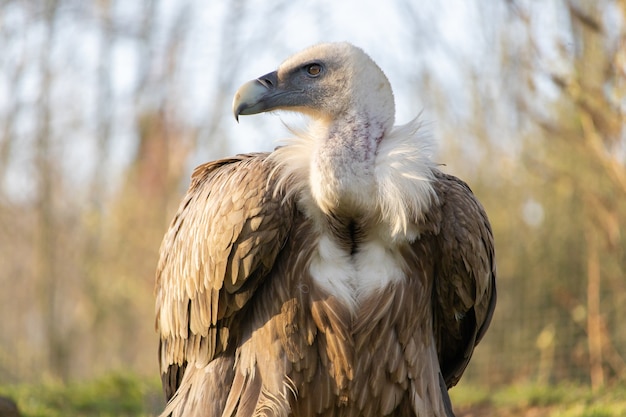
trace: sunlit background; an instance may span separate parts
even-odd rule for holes
[[[154,328],[154,273],[160,241],[187,186],[194,165],[238,152],[269,150],[289,133],[282,122],[301,123],[279,113],[242,118],[237,125],[230,109],[233,93],[241,83],[271,71],[292,53],[319,41],[347,40],[365,49],[387,73],[395,92],[398,124],[420,115],[440,146],[436,157],[446,171],[466,179],[487,209],[496,237],[499,300],[492,326],[477,351],[461,384],[492,385],[525,381],[547,384],[570,380],[597,388],[625,379],[626,371],[626,243],[626,3],[622,0],[489,0],[395,1],[191,0],[5,0],[0,2],[0,359],[0,384],[43,380],[83,380],[124,368],[140,375],[157,375],[157,338]]]

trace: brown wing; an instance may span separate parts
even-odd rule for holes
[[[156,277],[156,329],[160,336],[160,367],[165,394],[169,401],[179,386],[187,364],[205,365],[233,344],[237,337],[237,313],[243,309],[271,268],[291,226],[294,206],[274,190],[274,183],[268,178],[272,167],[266,160],[267,154],[250,154],[208,163],[197,168],[193,174],[190,187],[162,243]]]
[[[438,208],[432,211],[430,220],[439,226],[432,237],[435,273],[433,287],[433,298],[434,328],[440,365],[443,377],[448,388],[455,386],[468,364],[475,346],[482,338],[490,323],[496,302],[496,270],[493,237],[487,215],[467,184],[455,177],[436,171],[434,185],[438,199]]]

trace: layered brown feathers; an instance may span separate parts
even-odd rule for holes
[[[167,411],[186,416],[253,416],[268,410],[268,415],[415,415],[411,391],[421,388],[421,402],[434,403],[432,384],[439,390],[439,381],[424,381],[420,378],[434,375],[423,367],[439,367],[447,389],[457,383],[490,321],[495,303],[495,268],[491,230],[483,210],[463,181],[435,171],[436,201],[420,224],[420,237],[402,249],[407,280],[389,287],[365,301],[354,315],[332,295],[318,289],[307,272],[317,238],[317,227],[297,209],[294,195],[286,200],[268,173],[273,171],[265,153],[220,160],[200,167],[194,172],[192,184],[163,242],[157,276],[157,329],[160,335],[160,366],[167,399],[174,397]],[[435,337],[436,352],[428,352],[428,337]]]

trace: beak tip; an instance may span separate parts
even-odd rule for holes
[[[236,104],[238,105],[233,106],[233,114],[235,119],[239,124],[239,117],[244,111],[246,107],[245,104],[241,103]]]
[[[269,110],[271,106],[268,105],[267,100],[272,98],[274,86],[278,83],[277,82],[275,73],[269,73],[259,79],[252,80],[242,85],[234,95],[232,107],[234,116],[236,121],[239,122],[239,115],[248,115],[260,113]]]

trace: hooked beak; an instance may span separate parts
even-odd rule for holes
[[[311,99],[303,88],[288,81],[280,80],[278,76],[278,72],[274,71],[242,85],[236,93],[233,102],[233,112],[237,122],[239,115],[248,115],[260,113],[277,109],[288,109],[292,110],[297,109],[303,110],[310,106]]]
[[[234,97],[232,108],[236,120],[238,121],[239,115],[248,115],[255,114],[270,110],[280,105],[276,99],[285,93],[277,89],[278,79],[277,72],[275,71],[243,84],[237,91]]]

